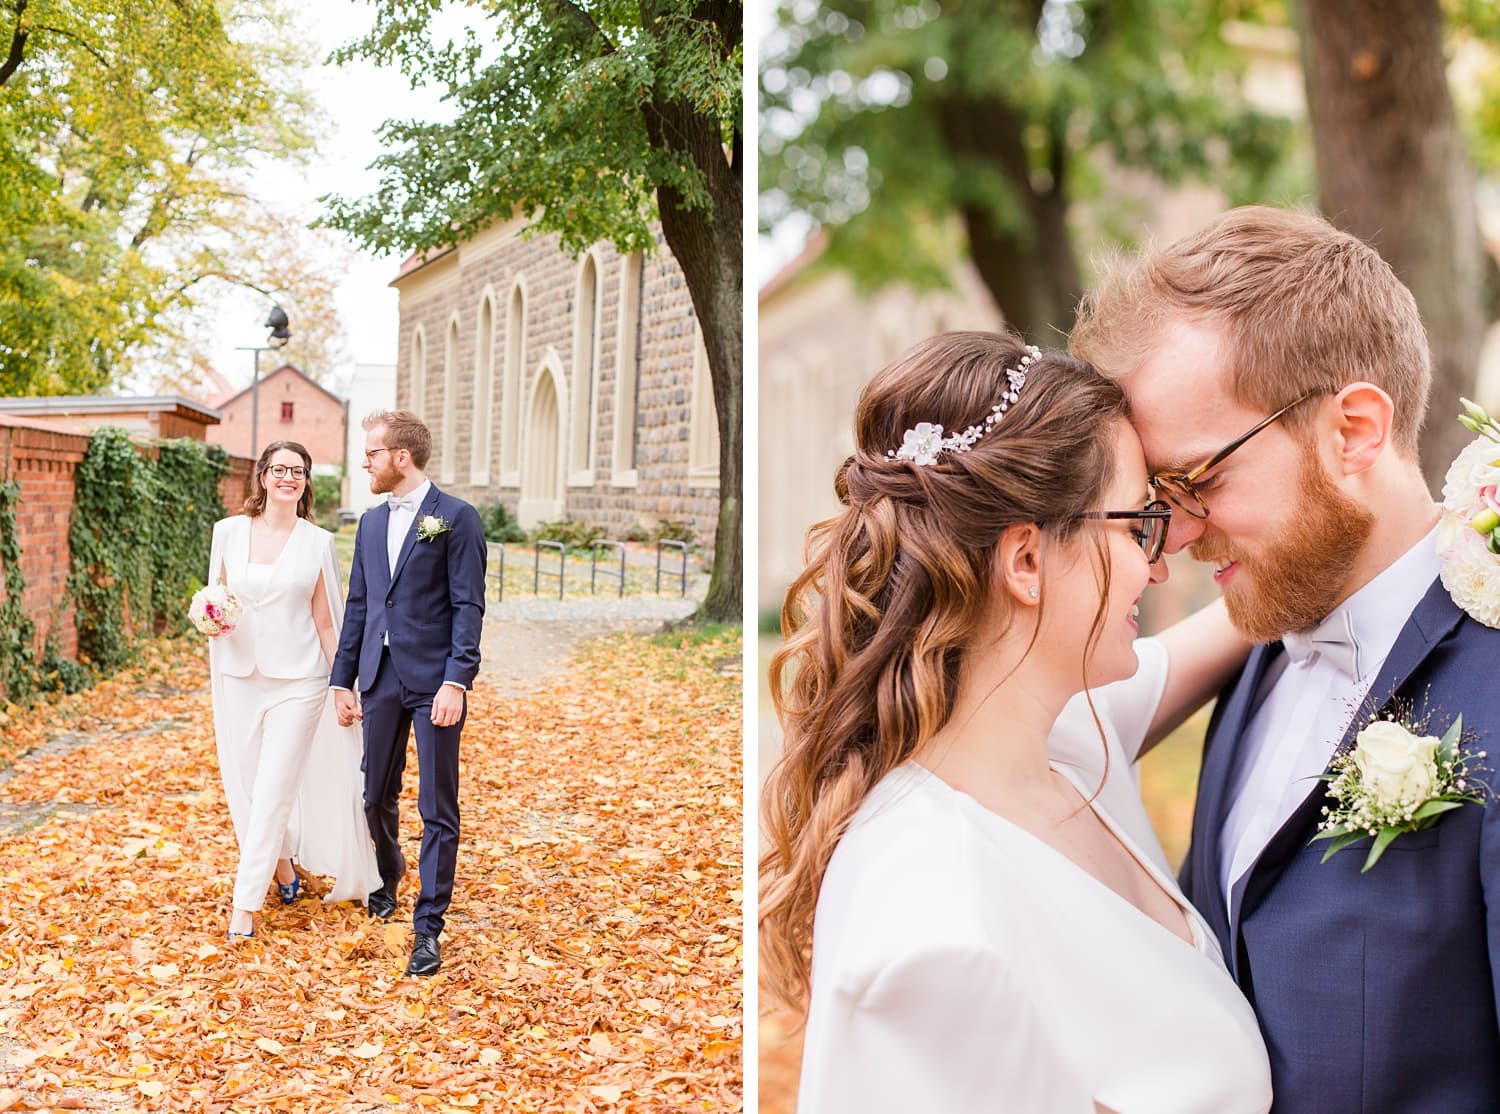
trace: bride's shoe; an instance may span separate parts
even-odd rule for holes
[[[294,874],[292,882],[284,884],[277,880],[276,884],[279,895],[283,905],[293,904],[297,899],[300,888],[300,876],[295,873],[295,860],[291,860]]]

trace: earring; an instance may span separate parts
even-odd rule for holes
[[[1028,590],[1029,599],[1036,600],[1039,598],[1039,587],[1033,584]]]

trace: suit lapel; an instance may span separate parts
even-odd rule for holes
[[[1435,580],[1403,628],[1363,702],[1346,731],[1338,750],[1347,749],[1362,726],[1387,708],[1403,686],[1433,650],[1457,626],[1463,615],[1439,580]],[[1259,904],[1292,857],[1305,847],[1314,833],[1326,796],[1326,783],[1319,782],[1276,833],[1254,863],[1236,885],[1231,896],[1231,921],[1235,926]]]
[[[391,575],[391,588],[399,577],[416,543],[416,527],[423,517],[435,513],[440,493],[435,485],[430,485],[428,494],[413,519],[412,527],[405,536],[394,570]]]
[[[1200,791],[1195,809],[1192,836],[1193,859],[1191,868],[1194,899],[1225,948],[1226,962],[1231,956],[1228,948],[1229,920],[1219,881],[1222,831],[1230,804],[1230,792],[1244,733],[1255,706],[1255,698],[1269,665],[1280,648],[1278,644],[1254,648],[1234,688],[1229,694],[1206,743],[1200,780]]]

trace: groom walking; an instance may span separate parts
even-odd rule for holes
[[[361,423],[366,433],[364,460],[372,493],[387,493],[388,501],[362,515],[356,536],[345,619],[331,676],[340,723],[363,720],[365,809],[383,884],[367,898],[370,915],[386,920],[395,914],[398,885],[407,865],[399,845],[398,807],[410,728],[415,730],[420,776],[418,802],[423,828],[419,867],[421,890],[414,909],[415,939],[406,973],[429,976],[441,967],[439,939],[451,897],[459,835],[458,784],[460,735],[466,716],[466,694],[478,670],[487,551],[479,517],[472,505],[438,490],[422,473],[431,453],[431,433],[413,412],[377,411]]]
[[[1500,809],[1493,758],[1478,765],[1491,799],[1443,814],[1434,827],[1400,835],[1366,874],[1368,838],[1322,862],[1327,843],[1310,844],[1333,801],[1318,777],[1374,714],[1391,715],[1438,736],[1460,715],[1478,750],[1500,755],[1500,704],[1494,696],[1500,634],[1459,609],[1438,578],[1436,509],[1417,456],[1431,376],[1428,345],[1414,299],[1373,249],[1314,216],[1248,207],[1109,278],[1082,308],[1071,347],[1122,382],[1157,490],[1176,503],[1167,548],[1212,563],[1233,621],[1257,645],[1237,681],[1220,696],[1205,744],[1190,849],[1182,868],[1182,887],[1216,931],[1227,966],[1256,1010],[1268,1048],[1277,1112],[1441,1114],[1497,1109],[1500,1095]]]

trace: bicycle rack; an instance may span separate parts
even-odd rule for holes
[[[656,593],[660,595],[661,589],[663,547],[670,547],[679,551],[681,559],[681,567],[679,573],[681,585],[680,594],[685,597],[686,593],[686,578],[688,555],[688,547],[686,543],[668,539],[660,539],[657,543],[656,572]]]
[[[590,578],[591,595],[596,593],[596,579],[599,574],[598,565],[600,547],[618,549],[620,565],[618,572],[606,570],[603,575],[607,578],[618,580],[619,590],[618,595],[623,599],[626,575],[626,549],[623,542],[598,538],[592,544],[591,579]]]
[[[502,603],[504,598],[504,578],[506,554],[504,542],[491,542],[486,544],[489,555],[498,560],[498,572],[494,571],[488,562],[486,568],[486,579],[495,581],[497,590],[497,597]]]
[[[566,548],[563,543],[548,541],[537,541],[535,545],[534,580],[534,594],[539,595],[539,583],[541,575],[554,576],[558,579],[558,597],[560,601],[563,597],[563,591],[565,571]],[[557,551],[559,564],[557,572],[548,571],[544,573],[540,566],[541,553],[544,548]]]

